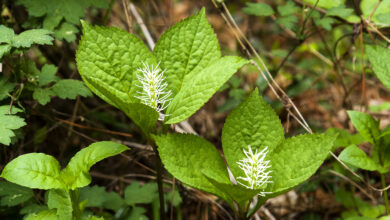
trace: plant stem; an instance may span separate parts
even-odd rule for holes
[[[79,205],[78,201],[79,197],[79,190],[77,189],[75,190],[70,190],[69,193],[71,199],[73,211],[73,216],[75,220],[82,220],[82,214]]]
[[[384,192],[384,196],[385,206],[386,214],[389,215],[390,213],[389,201],[388,200],[387,190],[385,191]],[[385,188],[386,187],[386,183],[384,174],[381,174],[381,180],[382,188]]]
[[[151,144],[156,157],[156,162],[157,180],[159,196],[160,208],[160,218],[161,220],[165,220],[165,207],[164,195],[162,177],[162,163],[157,150],[157,147],[154,142],[150,142],[153,144]]]

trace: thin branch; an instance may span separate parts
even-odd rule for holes
[[[141,29],[150,48],[152,51],[154,48],[155,44],[151,35],[144,23],[141,17],[138,12],[133,3],[129,3],[131,4],[129,6],[132,13]]]
[[[129,16],[128,9],[129,11],[129,6],[127,0],[122,0],[122,4],[124,9],[125,14],[128,27],[128,31],[131,33],[133,33],[132,26],[132,19],[130,14]]]

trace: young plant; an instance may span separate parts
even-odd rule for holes
[[[233,55],[222,57],[216,35],[205,17],[205,12],[203,8],[199,13],[183,20],[168,29],[158,40],[153,52],[149,51],[142,41],[135,36],[117,28],[93,26],[82,21],[83,33],[76,56],[77,66],[82,77],[88,87],[98,96],[110,104],[120,109],[139,126],[149,142],[154,148],[157,158],[157,175],[160,197],[160,211],[162,219],[165,212],[163,194],[161,172],[161,163],[151,134],[167,132],[167,129],[157,130],[156,124],[159,119],[164,125],[178,123],[188,118],[201,108],[224,83],[240,68],[249,61]]]
[[[225,158],[235,180],[232,184],[225,163],[219,152],[211,143],[200,137],[188,134],[173,134],[153,136],[156,142],[163,163],[168,171],[178,179],[189,186],[214,194],[225,200],[235,211],[241,219],[249,219],[266,200],[288,191],[312,176],[325,159],[335,140],[334,136],[323,134],[307,134],[285,139],[284,131],[279,119],[273,110],[259,95],[257,89],[226,118],[222,134],[222,146]],[[255,196],[257,201],[253,209],[249,207]]]
[[[353,125],[366,142],[368,142],[373,145],[371,156],[369,156],[362,150],[354,144],[350,145],[343,150],[339,156],[340,160],[348,164],[364,170],[372,171],[376,171],[380,173],[382,186],[384,188],[386,187],[385,176],[388,172],[388,167],[390,167],[390,126],[389,126],[381,131],[379,126],[381,122],[376,120],[373,117],[365,113],[360,112],[356,111],[347,111]],[[390,210],[387,192],[386,190],[383,195],[384,195],[385,205],[387,214],[390,214]]]
[[[91,177],[88,170],[96,163],[108,157],[116,155],[128,149],[127,147],[113,142],[104,141],[94,143],[87,147],[81,150],[73,157],[65,168],[61,170],[59,162],[54,157],[41,153],[31,153],[22,155],[9,162],[4,168],[0,176],[10,182],[18,184],[29,188],[36,189],[49,190],[48,195],[48,210],[29,215],[26,219],[60,219],[69,220],[73,219],[82,220],[82,214],[85,204],[78,202],[79,192],[79,188],[89,185],[91,181]]]

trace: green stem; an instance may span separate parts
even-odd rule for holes
[[[79,197],[79,190],[77,189],[75,190],[70,190],[69,193],[71,199],[73,211],[73,216],[75,220],[82,220],[82,213],[80,209],[78,201]]]
[[[390,213],[389,201],[388,200],[387,190],[385,191],[384,192],[384,198],[385,204],[386,214],[389,215]],[[385,188],[386,187],[386,183],[384,174],[381,174],[381,180],[382,188]]]
[[[157,175],[157,182],[159,195],[160,209],[160,218],[161,220],[165,220],[165,204],[163,187],[162,174],[162,163],[157,150],[157,147],[153,141],[151,145],[152,145],[156,158],[156,163],[157,169],[156,167]]]

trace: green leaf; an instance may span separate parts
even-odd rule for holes
[[[56,17],[61,20],[62,18],[69,22],[73,24],[77,24],[82,17],[84,17],[85,11],[88,7],[93,6],[104,8],[108,8],[108,2],[104,0],[94,0],[96,1],[88,0],[69,0],[65,1],[59,0],[53,0],[49,1],[43,0],[18,0],[18,4],[25,6],[27,11],[29,12],[29,16],[36,17],[40,17],[45,16],[45,19],[52,17]]]
[[[243,11],[243,12],[250,15],[263,16],[269,16],[274,14],[274,9],[273,11],[272,7],[265,3],[255,3],[247,2],[246,4],[247,6],[241,10]]]
[[[379,125],[379,121],[377,121],[371,116],[367,114],[357,111],[347,111],[348,114],[352,122],[352,123],[356,129],[361,135],[365,140],[373,144],[378,141],[380,134]]]
[[[26,125],[23,118],[20,117],[16,115],[12,115],[19,111],[21,110],[17,109],[19,108],[13,107],[13,113],[12,111],[10,116],[8,113],[9,107],[8,105],[3,105],[5,106],[0,106],[0,143],[5,145],[9,145],[11,142],[11,138],[15,136],[14,130],[18,129]]]
[[[0,25],[0,43],[4,43],[11,44],[11,43],[13,39],[15,34],[13,30],[13,29],[10,28],[3,25]]]
[[[24,219],[27,220],[58,220],[58,218],[56,214],[56,210],[54,209],[50,209],[52,210],[46,210],[42,211],[37,214],[35,213],[29,215]]]
[[[41,86],[45,86],[52,82],[57,81],[58,79],[57,75],[56,77],[55,75],[57,71],[58,68],[54,65],[50,64],[45,64],[42,68],[38,75],[39,79],[39,85]]]
[[[289,29],[293,29],[297,23],[298,22],[298,18],[296,16],[292,15],[291,16],[281,17],[277,18],[276,23],[277,23]]]
[[[280,120],[272,108],[260,97],[257,89],[250,94],[250,95],[247,99],[229,114],[224,125],[222,133],[222,144],[225,157],[230,169],[235,177],[243,176],[244,172],[239,167],[237,163],[239,161],[245,157],[243,150],[248,148],[249,144],[255,152],[255,150],[260,151],[266,147],[271,151],[284,139],[284,130],[280,121]]]
[[[80,189],[79,202],[81,202],[85,200],[87,200],[86,208],[87,207],[101,207],[103,204],[105,200],[105,195],[107,194],[104,187],[100,187],[100,186],[95,185],[91,187],[89,186],[84,187]]]
[[[61,40],[65,39],[68,42],[72,42],[76,40],[76,35],[79,31],[79,29],[74,25],[66,22],[62,24],[59,29],[55,30],[55,35],[56,39]]]
[[[309,3],[312,5],[315,5],[317,2],[317,7],[319,7],[327,9],[334,7],[336,7],[342,4],[344,4],[345,0],[313,0],[303,0],[304,2]]]
[[[57,189],[64,188],[63,183],[60,178],[60,166],[58,162],[54,157],[40,153],[28,153],[20,156],[14,159],[5,166],[2,172],[1,177],[9,181],[23,186],[31,188],[44,189]]]
[[[388,17],[388,16],[390,12],[390,1],[386,0],[382,1],[381,2],[377,7],[377,4],[379,0],[362,0],[360,3],[360,8],[362,12],[363,16],[363,18],[367,19],[370,15],[371,17],[371,21],[378,25],[379,26],[389,26]],[[375,11],[373,15],[372,13],[374,9],[375,7]]]
[[[286,5],[282,6],[278,6],[277,9],[280,15],[283,16],[287,16],[292,15],[298,12],[300,8],[298,6],[297,7],[293,1],[289,0]]]
[[[35,213],[38,213],[42,211],[47,210],[47,206],[43,205],[39,205],[35,203],[30,204],[26,205],[21,209],[20,210],[19,214],[24,215]]]
[[[0,45],[0,60],[5,54],[9,53],[12,47],[9,45]]]
[[[194,135],[186,134],[169,134],[164,136],[154,136],[162,162],[167,170],[180,181],[190,186],[216,195],[228,201],[228,196],[211,183],[209,181],[202,172],[204,170],[212,169],[213,173],[218,174],[217,181],[225,183],[230,181],[225,164],[220,154],[214,146],[203,138]]]
[[[252,200],[254,196],[255,196],[260,193],[264,189],[259,189],[255,190],[251,189],[248,189],[240,185],[233,185],[230,181],[228,182],[221,182],[216,179],[214,174],[207,172],[211,170],[203,170],[203,173],[208,180],[216,187],[220,190],[227,194],[231,199],[241,205],[242,205],[249,200]]]
[[[344,19],[352,14],[354,10],[350,8],[346,8],[344,4],[340,5],[339,6],[330,8],[326,13],[326,16],[337,16]]]
[[[32,44],[48,45],[52,45],[53,38],[49,35],[53,33],[52,32],[48,30],[42,29],[31,29],[33,30],[29,30],[25,31],[14,37],[12,45],[17,48],[22,47],[31,47]]]
[[[157,197],[158,199],[158,193],[157,184],[155,183],[148,183],[142,186],[140,186],[138,182],[134,182],[130,184],[132,185],[127,186],[124,193],[125,202],[129,205],[141,204],[152,203]]]
[[[73,215],[73,211],[72,202],[70,194],[66,191],[61,189],[52,189],[54,190],[49,190],[48,197],[48,208],[51,209],[56,209],[56,216],[57,214],[59,220],[72,220]]]
[[[128,149],[126,146],[113,142],[107,141],[103,141],[94,143],[87,147],[81,150],[73,157],[71,159],[67,166],[61,171],[61,175],[67,187],[72,190],[74,189],[83,187],[87,185],[91,182],[91,177],[89,173],[89,169],[96,163],[106,158],[119,154],[124,151]]]
[[[334,19],[329,17],[325,17],[321,19],[316,19],[314,20],[317,26],[318,25],[322,27],[326,30],[330,31],[332,28],[332,24],[334,23]]]
[[[147,210],[145,208],[141,207],[135,207],[137,206],[133,207],[130,214],[127,219],[130,220],[148,220],[148,218],[143,214],[145,214]]]
[[[389,49],[378,46],[376,46],[366,45],[366,50],[367,56],[369,60],[376,75],[383,84],[384,86],[390,90],[390,51]]]
[[[63,99],[76,99],[77,95],[79,95],[85,97],[92,96],[92,94],[88,88],[86,87],[82,81],[70,79],[65,79],[57,82],[52,88],[52,89],[57,96]]]
[[[38,101],[39,104],[44,105],[45,105],[51,101],[51,97],[55,95],[56,95],[51,88],[35,88],[33,92],[33,99],[37,101]]]
[[[204,105],[212,96],[235,72],[249,61],[241,58],[240,57],[226,56],[215,61],[210,65],[199,72],[191,72],[183,81],[181,89],[171,102],[167,110],[167,124],[172,124],[180,122],[188,118]]]
[[[125,203],[123,199],[122,199],[118,193],[114,192],[108,192],[110,193],[106,193],[105,197],[105,201],[103,203],[103,207],[107,209],[113,210],[114,211],[118,211],[121,207],[125,205]]]
[[[322,134],[306,134],[293,137],[285,140],[271,152],[270,156],[272,176],[271,180],[274,183],[269,183],[265,191],[268,192],[272,192],[271,197],[275,196],[291,189],[292,188],[305,181],[316,172],[325,159],[333,145],[335,138],[336,137]]]
[[[101,98],[107,102],[119,108],[130,103],[137,103],[141,102],[134,96],[137,96],[136,91],[139,91],[135,85],[137,84],[137,68],[141,68],[142,62],[156,66],[157,62],[153,56],[140,39],[135,36],[117,28],[93,26],[83,22],[83,35],[78,48],[76,56],[77,64],[80,73],[83,79],[91,90]],[[98,88],[95,86],[101,86]]]
[[[137,79],[137,70],[142,64],[142,62],[156,66],[157,62],[151,53],[137,37],[117,28],[111,28],[92,26],[83,21],[83,35],[76,55],[77,65],[80,73],[87,86],[98,96],[108,103],[120,109],[132,119],[137,125],[141,127],[147,135],[150,129],[155,126],[158,118],[158,113],[153,109],[145,105],[139,104],[140,100],[135,97],[140,88],[136,86],[140,83]]]
[[[350,145],[342,151],[340,155],[339,154],[339,159],[343,161],[344,162],[357,167],[365,170],[374,171],[376,170],[380,172],[387,172],[387,169],[382,168],[379,164],[375,162],[372,158],[368,157],[366,153],[355,145]]]
[[[0,184],[0,198],[1,196],[0,205],[3,206],[7,206],[9,207],[19,205],[19,204],[27,201],[33,197],[34,195],[33,191],[31,189],[14,184],[9,182],[1,181]]]
[[[0,101],[4,100],[5,98],[9,97],[8,94],[13,91],[13,90],[15,86],[13,83],[8,82],[7,78],[3,77],[1,77],[0,80]],[[1,53],[0,56],[1,58]]]
[[[86,208],[87,207],[104,207],[104,208],[116,211],[120,209],[125,203],[118,193],[114,192],[106,192],[104,187],[100,187],[100,186],[95,185],[91,187],[89,186],[84,187],[80,189],[79,202],[81,202],[87,200]]]
[[[187,18],[168,29],[158,40],[154,49],[153,53],[160,62],[161,68],[165,70],[165,74],[168,85],[168,90],[171,90],[174,97],[184,87],[183,83],[189,74],[196,74],[213,63],[221,57],[218,40],[210,24],[209,24],[205,15],[205,11],[203,8],[199,13]]]

